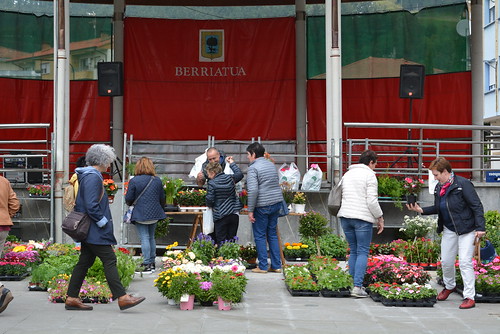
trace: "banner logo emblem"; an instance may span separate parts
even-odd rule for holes
[[[200,43],[199,62],[224,62],[224,30],[200,30]]]

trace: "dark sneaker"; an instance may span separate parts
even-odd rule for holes
[[[150,267],[150,265],[142,264],[139,268],[135,270],[135,273],[140,274],[149,274],[153,272]]]
[[[459,309],[467,309],[474,308],[475,306],[475,301],[471,299],[467,298],[466,298],[459,307]]]
[[[455,292],[456,290],[456,288],[454,288],[450,290],[445,288],[438,294],[437,299],[439,301],[443,301],[447,299],[451,293]]]

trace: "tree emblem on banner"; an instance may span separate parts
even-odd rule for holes
[[[199,62],[224,62],[224,30],[200,30],[200,45]]]

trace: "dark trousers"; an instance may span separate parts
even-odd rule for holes
[[[94,264],[96,257],[99,257],[103,264],[106,279],[114,299],[124,296],[126,293],[119,277],[117,266],[117,259],[112,246],[110,245],[98,245],[82,242],[79,260],[74,269],[69,283],[67,296],[77,298],[86,275],[89,268]]]
[[[232,239],[236,236],[239,224],[239,216],[236,214],[231,214],[224,217],[214,222],[214,226],[215,238],[216,244],[220,246],[223,241]]]

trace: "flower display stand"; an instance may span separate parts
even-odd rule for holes
[[[288,292],[293,296],[295,297],[299,296],[308,297],[318,297],[320,293],[318,292],[320,291],[304,290],[293,290],[288,287],[287,288]]]
[[[218,297],[218,309],[222,311],[226,311],[231,310],[232,305],[230,304],[232,303],[224,300],[220,297]]]

